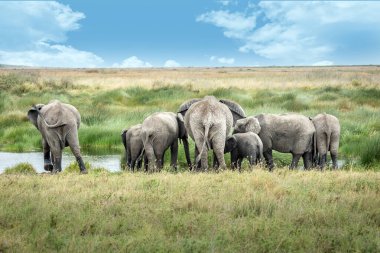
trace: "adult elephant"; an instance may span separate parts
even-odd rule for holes
[[[274,168],[272,154],[272,150],[275,150],[279,152],[292,154],[292,161],[289,168],[292,169],[296,168],[301,155],[303,158],[305,169],[309,169],[312,164],[312,160],[314,149],[315,127],[308,117],[298,114],[291,113],[287,114],[261,114],[254,116],[248,117],[244,119],[238,120],[235,126],[234,133],[239,133],[251,131],[258,134],[263,143],[263,154],[270,171]]]
[[[27,115],[30,120],[40,132],[42,136],[44,160],[44,168],[46,171],[50,171],[54,173],[61,171],[62,151],[65,147],[70,146],[71,150],[75,157],[78,163],[80,171],[83,174],[87,173],[80,151],[78,136],[78,130],[80,125],[81,119],[79,112],[75,107],[69,104],[62,103],[58,100],[50,101],[47,105],[41,104],[35,105],[29,110]]]
[[[228,100],[219,100],[212,96],[207,96],[202,99],[194,99],[187,101],[180,106],[178,114],[180,118],[184,116],[183,120],[187,131],[190,136],[194,141],[196,146],[195,151],[195,163],[199,168],[198,163],[200,160],[200,167],[204,170],[208,169],[207,149],[213,149],[214,153],[214,160],[220,168],[225,168],[224,151],[226,138],[230,133],[233,125],[236,120],[243,118],[245,114],[242,108],[235,102]]]
[[[337,161],[339,144],[340,136],[340,124],[338,119],[334,116],[329,114],[323,113],[324,114],[319,114],[315,116],[312,120],[316,130],[316,141],[317,153],[315,159],[317,159],[317,164],[322,170],[324,167],[326,162],[327,152],[330,151],[330,153],[334,169],[338,168]]]
[[[137,169],[141,169],[142,165],[143,153],[144,148],[143,143],[141,136],[141,131],[142,125],[138,124],[122,131],[121,136],[122,142],[125,148],[126,162],[128,167],[129,167],[133,172],[136,165]]]
[[[166,150],[170,147],[171,153],[171,166],[176,169],[178,152],[178,139],[182,140],[184,146],[185,154],[188,166],[191,167],[191,164],[186,130],[183,122],[179,120],[176,114],[171,112],[158,112],[149,116],[143,121],[141,129],[141,135],[143,142],[145,152],[148,162],[149,170],[153,171],[162,169],[164,161],[164,155]]]

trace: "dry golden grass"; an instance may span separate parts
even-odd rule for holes
[[[132,87],[137,87],[152,88],[163,84],[168,85],[191,85],[196,89],[204,89],[228,87],[237,87],[243,89],[314,87],[327,86],[345,86],[349,85],[371,87],[378,87],[380,83],[380,66],[343,66],[341,67],[262,67],[221,68],[195,68],[159,69],[155,68],[151,69],[26,69],[22,70],[36,75],[43,81],[61,81],[62,79],[69,80],[75,84],[88,86],[98,88],[110,89]],[[18,73],[21,69],[0,69],[0,75],[14,72]]]
[[[129,173],[98,173],[81,176],[75,173],[55,175],[4,175],[0,176],[0,252],[186,252],[379,252],[380,243],[379,238],[379,173],[338,171],[330,172],[309,171],[305,172],[280,169],[272,173],[258,169],[252,172],[241,173],[226,171],[219,173],[159,173],[155,174]]]

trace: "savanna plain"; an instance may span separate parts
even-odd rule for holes
[[[339,153],[340,169],[319,171],[287,170],[291,155],[274,153],[275,171],[270,173],[264,166],[249,168],[245,163],[242,172],[228,170],[224,171],[197,173],[187,171],[184,154],[180,146],[178,172],[166,167],[159,173],[131,172],[125,169],[113,174],[105,168],[91,167],[91,160],[85,161],[90,169],[88,175],[79,175],[79,169],[73,163],[58,175],[38,174],[27,162],[8,169],[0,175],[0,252],[174,252],[380,252],[380,66],[345,66],[339,67],[227,68],[131,69],[22,69],[0,68],[0,150],[10,152],[42,151],[40,134],[28,120],[26,114],[31,105],[57,99],[74,105],[81,112],[82,120],[79,136],[82,152],[92,154],[120,154],[123,169],[123,148],[120,135],[122,129],[140,123],[153,112],[164,111],[176,112],[182,101],[207,95],[234,100],[242,106],[247,114],[295,112],[310,116],[323,112],[333,114],[339,118],[342,130]]]

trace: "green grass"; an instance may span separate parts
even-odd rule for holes
[[[11,167],[7,168],[4,170],[4,174],[8,175],[11,174],[36,174],[36,171],[32,165],[28,163],[21,163]]]
[[[294,172],[279,168],[273,174],[259,169],[252,172],[237,173],[228,171],[219,173],[159,173],[155,174],[129,173],[111,173],[80,175],[73,173],[64,173],[54,176],[46,174],[37,176],[7,175],[0,176],[0,252],[68,252],[210,252],[380,252],[379,173],[342,171],[334,172]]]
[[[148,115],[158,111],[176,111],[181,103],[186,100],[211,94],[221,98],[231,99],[241,104],[248,116],[260,113],[277,113],[296,112],[309,116],[313,116],[321,112],[332,113],[340,119],[342,131],[341,136],[340,154],[342,158],[351,161],[357,161],[366,166],[378,164],[379,147],[376,141],[369,141],[371,137],[380,135],[380,89],[361,85],[362,79],[353,79],[344,86],[307,86],[290,89],[270,88],[255,89],[230,87],[224,88],[220,87],[199,89],[194,89],[192,84],[183,85],[167,84],[163,81],[156,81],[151,88],[133,87],[110,89],[95,88],[76,84],[75,80],[62,77],[45,79],[33,72],[23,71],[19,73],[13,73],[0,75],[0,85],[3,89],[0,92],[0,139],[3,140],[0,145],[0,150],[20,152],[24,151],[41,150],[40,136],[35,128],[26,118],[26,112],[33,103],[47,103],[53,99],[59,99],[64,102],[70,103],[77,107],[82,117],[82,124],[79,132],[82,151],[86,153],[122,153],[123,147],[120,140],[120,130],[142,122]],[[323,83],[323,73],[319,70],[309,72],[304,78],[300,73],[300,78],[313,79],[320,77]],[[283,155],[275,154],[278,165],[283,165],[289,161],[290,155]],[[181,151],[179,157],[181,164],[185,159]],[[330,72],[329,78],[333,77]]]

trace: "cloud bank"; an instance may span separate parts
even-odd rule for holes
[[[243,11],[213,10],[197,16],[196,21],[211,24],[222,29],[224,36],[228,38],[238,40],[240,44],[238,50],[243,53],[253,53],[265,59],[274,60],[280,64],[309,65],[320,62],[325,64],[345,62],[349,61],[353,64],[378,64],[380,57],[380,21],[378,17],[380,12],[380,2],[320,1],[263,1],[257,4],[249,4],[248,8]]]
[[[55,67],[94,67],[98,66],[103,62],[102,58],[90,52],[80,50],[65,44],[68,32],[76,30],[80,28],[79,21],[85,18],[84,13],[73,11],[70,7],[57,2],[47,1],[36,2],[32,1],[16,2],[5,1],[0,3],[0,33],[2,38],[0,41],[0,64],[32,66]]]

